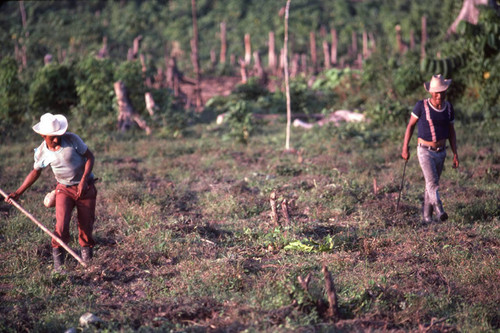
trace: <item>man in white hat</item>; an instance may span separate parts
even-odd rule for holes
[[[444,162],[446,155],[446,140],[449,140],[450,146],[453,153],[453,162],[452,167],[457,168],[459,164],[456,141],[456,133],[454,127],[455,114],[452,104],[445,100],[446,96],[446,92],[451,83],[451,79],[444,79],[442,75],[438,74],[433,76],[429,82],[424,83],[424,88],[430,93],[431,97],[417,102],[411,115],[410,120],[406,129],[402,151],[402,157],[406,162],[410,156],[408,146],[416,124],[418,128],[417,153],[419,161],[425,180],[425,188],[423,210],[423,222],[428,223],[432,222],[432,215],[434,211],[438,220],[443,221],[447,220],[448,216],[444,210],[439,195],[439,181],[443,168]]]
[[[70,230],[69,226],[73,208],[77,207],[79,242],[82,248],[82,259],[87,262],[92,258],[92,249],[95,244],[92,234],[95,217],[95,211],[97,191],[94,184],[94,176],[92,172],[94,161],[94,155],[80,137],[73,133],[67,132],[68,124],[65,115],[54,115],[49,112],[40,117],[40,122],[33,126],[33,130],[42,136],[44,140],[39,147],[35,149],[33,170],[29,173],[22,184],[17,190],[6,197],[5,201],[16,200],[38,179],[43,169],[50,165],[57,181],[56,194],[56,225],[54,233],[66,243],[70,241]],[[64,250],[56,240],[52,239],[54,270],[59,271],[64,263]]]

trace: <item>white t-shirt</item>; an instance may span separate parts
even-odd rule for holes
[[[38,148],[35,149],[34,158],[34,170],[40,170],[50,165],[57,181],[64,185],[76,185],[80,182],[84,172],[87,159],[84,155],[88,148],[87,146],[79,136],[73,133],[67,132],[61,136],[61,148],[56,151],[49,150],[44,140]],[[93,179],[93,174],[91,174],[89,179]]]

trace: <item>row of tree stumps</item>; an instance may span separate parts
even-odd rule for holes
[[[241,77],[241,83],[246,83],[250,77],[257,77],[260,84],[267,85],[270,76],[286,79],[287,74],[291,78],[301,75],[312,75],[321,70],[336,67],[342,68],[348,65],[355,68],[361,68],[363,60],[369,58],[376,48],[375,38],[372,33],[362,31],[362,51],[358,52],[358,34],[353,31],[351,44],[349,45],[347,54],[341,57],[338,56],[338,39],[336,29],[331,29],[330,33],[331,43],[326,40],[327,34],[325,29],[321,29],[320,34],[323,38],[322,46],[323,54],[323,66],[319,63],[318,58],[315,32],[310,32],[309,37],[310,42],[309,54],[303,54],[293,53],[288,66],[287,48],[281,48],[279,56],[277,56],[275,35],[273,31],[269,32],[268,41],[267,67],[264,68],[258,51],[252,51],[251,36],[247,33],[244,37],[244,56],[239,59],[238,64]],[[132,61],[138,58],[141,62],[146,87],[153,87],[157,89],[168,88],[172,90],[175,97],[183,100],[186,106],[190,107],[194,106],[196,110],[202,111],[203,101],[201,95],[201,82],[202,78],[198,50],[198,33],[195,0],[192,0],[193,30],[193,38],[191,42],[191,60],[195,77],[191,78],[183,74],[177,66],[176,53],[172,51],[170,55],[165,54],[165,67],[159,67],[156,74],[151,77],[147,75],[147,67],[144,54],[140,53],[140,42],[143,36],[137,36],[127,54],[127,59]],[[227,41],[226,22],[221,22],[220,27],[220,46],[219,63],[224,65],[227,61]],[[415,47],[413,32],[410,33],[410,45],[405,44],[401,36],[401,28],[396,25],[396,49],[402,54]],[[422,56],[425,57],[426,26],[425,17],[422,17]],[[104,57],[108,56],[107,47],[107,39],[103,37],[103,45],[97,57]],[[192,95],[186,94],[181,88],[181,84],[188,84],[194,87]],[[211,56],[212,66],[216,65],[215,51],[211,49]],[[230,66],[236,67],[235,61],[236,57],[231,53],[230,60]],[[123,83],[115,86],[115,91],[123,87]],[[129,118],[119,114],[120,119],[129,119]],[[142,128],[146,128],[136,120],[137,124]],[[147,108],[150,114],[154,112],[151,108]],[[151,97],[149,93],[149,100],[151,105]],[[137,115],[132,119],[138,119]],[[253,58],[253,67],[251,67]]]
[[[312,75],[324,69],[349,66],[356,68],[361,68],[363,60],[369,58],[376,48],[375,36],[367,31],[362,31],[362,51],[358,52],[358,33],[352,32],[352,39],[346,55],[338,57],[338,39],[336,29],[331,29],[329,36],[323,27],[319,33],[322,39],[323,61],[322,66],[318,59],[316,40],[316,33],[312,30],[309,35],[309,54],[303,54],[293,53],[288,66],[288,47],[281,47],[279,57],[276,51],[275,33],[270,31],[268,37],[267,67],[264,68],[258,51],[252,51],[251,37],[248,33],[244,35],[244,56],[239,59],[238,64],[242,83],[246,83],[250,77],[257,77],[261,85],[267,85],[270,75],[278,80],[292,78],[298,75]],[[179,100],[184,102],[187,107],[193,107],[200,112],[203,108],[201,84],[202,77],[199,59],[198,46],[198,29],[197,24],[196,1],[192,0],[193,38],[191,40],[191,60],[195,77],[191,78],[185,75],[178,69],[176,57],[182,52],[174,47],[169,55],[166,51],[164,65],[159,67],[156,74],[149,76],[145,56],[140,50],[141,35],[137,36],[133,41],[132,47],[127,51],[127,59],[131,61],[140,60],[146,87],[158,89],[168,88],[172,90],[175,97]],[[124,82],[116,82],[114,86],[119,106],[118,127],[123,131],[127,130],[132,122],[136,122],[139,127],[150,133],[150,129],[130,104]],[[221,22],[220,27],[220,44],[219,63],[225,65],[227,61],[227,41],[226,22]],[[401,54],[415,47],[413,31],[410,32],[410,46],[404,43],[401,36],[401,28],[396,25],[396,48]],[[101,49],[97,53],[97,58],[104,58],[109,56],[107,38],[104,37]],[[425,58],[426,20],[423,16],[422,23],[421,54]],[[150,114],[154,114],[155,109],[151,94],[147,93],[145,97],[146,108]],[[191,94],[184,93],[181,88],[182,83],[194,87]],[[213,68],[217,62],[217,58],[213,48],[210,56]],[[230,54],[230,67],[236,68],[235,55]],[[44,61],[49,64],[52,58],[49,54]],[[285,11],[280,11],[280,15],[285,15]],[[253,58],[253,69],[251,67]]]

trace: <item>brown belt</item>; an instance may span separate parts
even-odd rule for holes
[[[436,147],[429,146],[421,143],[418,143],[418,146],[423,148],[426,149],[433,151],[438,152],[444,151],[446,148],[446,146]]]

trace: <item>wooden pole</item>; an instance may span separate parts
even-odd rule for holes
[[[280,50],[279,63],[279,67],[278,76],[281,77],[281,76],[284,72],[284,50],[282,47]]]
[[[27,30],[27,26],[26,13],[24,5],[24,1],[20,1],[19,3],[22,21],[23,31],[24,29],[25,35],[25,41],[24,39],[23,44],[21,47],[21,56],[22,64],[23,68],[27,68],[27,51],[26,44],[29,37],[29,31]]]
[[[285,220],[286,225],[289,226],[290,224],[289,209],[288,211],[289,204],[287,200],[285,199],[284,199],[281,206],[282,210],[282,213]]]
[[[274,191],[272,191],[270,195],[271,216],[271,219],[274,225],[278,226],[278,219],[277,208],[276,197],[277,199],[276,192]]]
[[[143,37],[142,35],[138,35],[133,41],[132,58],[132,60],[137,58],[137,56],[139,52],[140,45],[140,41],[141,41]]]
[[[270,71],[273,75],[275,74],[277,61],[276,62],[275,42],[275,35],[273,31],[269,31],[268,50],[268,67]]]
[[[200,74],[200,68],[198,52],[198,34],[197,19],[196,4],[196,0],[191,0],[192,8],[193,32],[193,37],[191,45],[192,47],[192,61],[196,77],[195,92],[195,98],[196,102],[195,103],[197,111],[201,111],[203,103],[202,101],[200,79],[201,81]]]
[[[221,44],[220,57],[220,62],[221,64],[225,64],[226,60],[227,45],[226,38],[226,24],[225,22],[221,22],[220,25]]]
[[[292,78],[296,77],[299,71],[300,54],[294,54],[292,57],[292,62],[290,70],[290,77]]]
[[[352,39],[351,43],[352,55],[353,57],[357,56],[358,51],[357,48],[357,36],[355,31],[352,31],[351,38]]]
[[[332,29],[331,32],[332,41],[331,52],[331,62],[335,67],[337,64],[337,42],[338,44],[337,37],[337,33],[336,29]]]
[[[368,36],[366,30],[364,30],[362,34],[363,52],[363,58],[366,59],[369,57],[368,40]]]
[[[328,42],[325,39],[322,44],[324,57],[324,65],[325,69],[327,69],[331,68],[330,55]]]
[[[422,16],[421,21],[421,59],[424,59],[426,56],[426,47],[425,47],[427,36],[427,31],[426,16]]]
[[[244,60],[240,58],[239,61],[240,68],[241,82],[243,84],[247,83],[248,79],[248,75],[246,67],[245,62]]]
[[[284,39],[284,72],[285,78],[286,96],[287,116],[286,139],[285,149],[290,151],[290,142],[291,120],[291,111],[290,90],[289,83],[288,60],[288,26],[289,8],[291,0],[287,0],[285,12],[285,19],[284,26],[285,24]]]
[[[79,262],[82,266],[87,267],[87,265],[80,256],[79,256],[67,245],[57,236],[49,230],[31,214],[27,211],[19,204],[14,200],[12,198],[9,202],[13,205],[29,218],[31,220],[40,227],[43,231],[49,235],[54,239],[69,253]],[[0,194],[2,194],[6,199],[8,195],[1,189],[0,190]]]
[[[313,69],[312,72],[315,73],[317,68],[317,62],[316,43],[315,34],[312,30],[310,33],[310,49],[312,65]]]
[[[245,54],[244,59],[245,65],[249,65],[251,61],[252,56],[251,47],[251,43],[250,34],[248,33],[246,33],[244,37]]]

